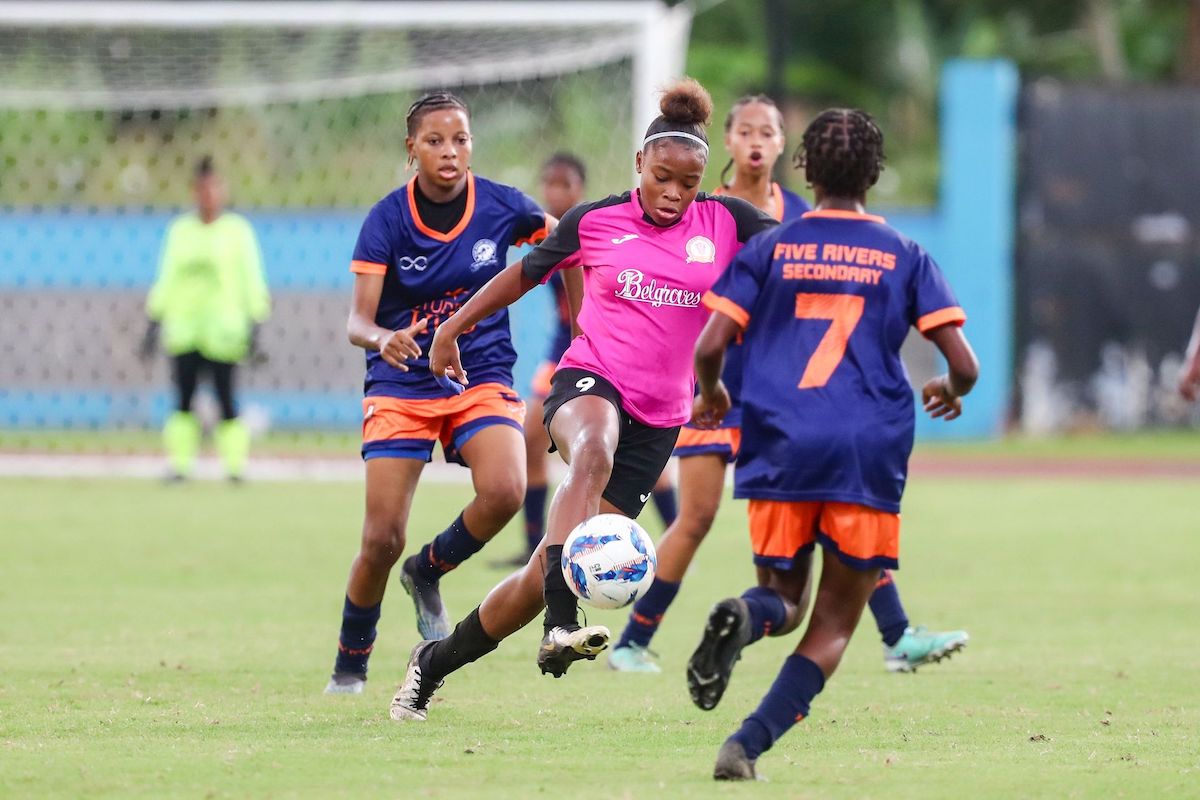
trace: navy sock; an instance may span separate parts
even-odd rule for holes
[[[546,609],[543,628],[547,631],[554,627],[567,627],[578,624],[578,603],[575,595],[568,586],[561,570],[562,545],[552,545],[545,548],[546,568],[543,592]]]
[[[489,653],[498,647],[499,641],[491,638],[483,628],[480,619],[478,606],[467,617],[457,624],[454,631],[447,638],[437,641],[426,649],[427,655],[423,665],[426,673],[423,677],[436,681],[443,679],[447,675]]]
[[[352,673],[367,674],[368,661],[376,636],[376,625],[380,617],[381,603],[367,608],[356,606],[347,596],[344,601],[343,619],[339,637],[338,648],[334,669],[338,673]]]
[[[544,535],[545,530],[546,502],[548,491],[548,486],[528,486],[524,500],[524,507],[525,529],[528,550],[531,554],[537,547]]]
[[[778,593],[771,589],[759,586],[750,589],[742,594],[741,599],[746,602],[751,618],[751,643],[783,627],[786,621],[787,609],[785,601]]]
[[[648,646],[658,628],[665,613],[675,598],[680,588],[680,582],[671,582],[656,578],[645,595],[636,601],[627,624],[616,647],[626,646],[632,643],[644,647]]]
[[[657,490],[653,492],[653,501],[665,527],[670,527],[678,515],[678,506],[676,493],[673,487],[659,491]]]
[[[428,581],[435,581],[477,552],[484,546],[484,542],[473,537],[467,529],[461,513],[450,526],[420,549],[417,561],[417,572]]]
[[[787,658],[775,681],[754,712],[744,720],[741,727],[730,739],[739,742],[743,747],[748,758],[755,759],[769,748],[797,722],[808,716],[811,700],[824,688],[825,678],[819,667],[813,661],[803,656],[794,654]]]
[[[910,624],[901,602],[897,587],[890,571],[884,569],[868,602],[884,644],[890,647],[898,642]]]

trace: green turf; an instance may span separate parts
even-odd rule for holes
[[[791,642],[771,639],[748,650],[720,709],[699,713],[686,698],[681,672],[711,601],[744,588],[750,577],[740,504],[727,503],[657,641],[666,674],[630,677],[582,662],[561,682],[539,676],[533,664],[537,630],[526,629],[484,660],[449,678],[425,725],[389,722],[387,704],[416,635],[407,598],[392,585],[366,694],[358,698],[320,695],[331,662],[346,570],[355,548],[362,489],[352,484],[158,485],[150,482],[0,480],[0,524],[4,545],[0,589],[0,797],[630,797],[890,798],[967,797],[1179,797],[1200,793],[1200,658],[1196,482],[922,481],[909,488],[900,586],[914,621],[970,629],[973,643],[963,655],[910,676],[885,674],[876,633],[868,619],[811,715],[759,763],[770,784],[719,786],[708,778],[717,747],[766,690]],[[498,576],[485,562],[517,549],[515,529],[446,581],[451,609],[464,615]],[[424,533],[442,526],[464,498],[464,488],[429,486],[419,492],[413,528]],[[621,613],[589,615],[617,627]]]
[[[1110,459],[1136,458],[1147,459],[1200,460],[1200,430],[1163,429],[1126,434],[1099,432],[1031,438],[1017,435],[982,441],[918,443],[917,454],[955,454],[1006,457]],[[0,453],[22,453],[27,452],[73,454],[124,453],[153,454],[161,450],[160,432],[140,429],[61,430],[0,429]],[[357,453],[361,442],[358,431],[300,431],[276,430],[254,443],[254,454],[276,456],[312,455],[330,457],[341,455],[353,457]]]

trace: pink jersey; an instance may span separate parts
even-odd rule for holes
[[[585,297],[578,321],[584,334],[574,339],[558,365],[589,370],[608,380],[619,391],[626,413],[648,426],[668,429],[690,420],[694,388],[693,347],[709,313],[700,301],[744,243],[757,232],[776,225],[775,221],[742,199],[700,193],[678,221],[667,228],[656,225],[644,214],[636,190],[572,208],[563,218],[552,235],[522,260],[525,275],[542,283],[557,269],[582,266],[585,272]]]

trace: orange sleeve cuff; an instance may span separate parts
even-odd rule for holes
[[[544,224],[542,227],[528,236],[515,241],[514,246],[522,246],[527,244],[536,245],[542,242],[548,235],[548,227]]]
[[[731,300],[708,291],[702,298],[704,305],[712,311],[719,312],[734,320],[743,330],[748,326],[750,319],[749,313]]]
[[[351,272],[359,274],[385,275],[387,270],[387,265],[380,263],[356,260],[352,260],[350,268]]]
[[[916,325],[919,330],[923,335],[936,328],[950,324],[961,326],[966,320],[966,315],[962,308],[956,306],[944,308],[927,314],[918,319]]]

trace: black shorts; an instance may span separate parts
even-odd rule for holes
[[[555,413],[568,401],[584,395],[595,395],[608,401],[616,408],[620,421],[618,445],[613,457],[613,469],[602,497],[627,516],[635,518],[639,515],[673,452],[680,427],[654,428],[637,421],[625,412],[618,390],[606,379],[588,370],[565,368],[557,371],[552,378],[550,392],[544,401],[544,424],[548,430]],[[550,453],[558,448],[551,437]]]

